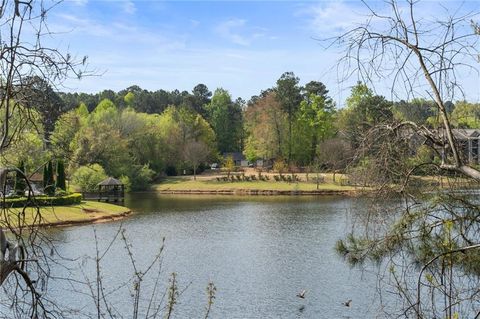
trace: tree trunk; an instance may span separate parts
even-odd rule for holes
[[[288,164],[290,164],[291,160],[291,150],[292,146],[291,142],[292,138],[292,116],[293,115],[289,114],[289,129],[288,146]]]
[[[317,143],[318,137],[317,139],[317,134],[313,134],[311,142],[311,148],[310,161],[312,164],[315,160],[316,150]]]

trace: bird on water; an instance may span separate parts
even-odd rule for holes
[[[348,301],[344,302],[342,302],[342,306],[343,305],[347,307],[350,307],[350,305],[352,301],[350,298]]]
[[[302,299],[306,298],[305,297],[306,290],[302,290],[301,292],[296,295],[298,297]]]

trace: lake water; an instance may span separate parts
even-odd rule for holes
[[[94,228],[98,237],[100,252],[107,247],[122,224],[125,229],[137,263],[144,266],[154,257],[165,236],[160,278],[162,294],[168,285],[169,274],[175,272],[179,281],[179,289],[183,291],[176,306],[174,318],[203,318],[207,301],[206,286],[212,280],[217,288],[215,301],[209,318],[372,318],[378,315],[377,277],[374,269],[368,270],[349,267],[334,250],[335,242],[350,230],[351,211],[361,199],[333,197],[265,197],[177,196],[142,193],[130,195],[125,203],[137,213],[123,221],[52,230],[51,236],[57,241],[58,254],[74,259],[69,270],[54,266],[55,275],[83,280],[95,278],[95,265],[88,256],[95,257]],[[122,240],[116,240],[101,264],[104,284],[118,312],[129,318],[132,307],[132,281],[119,289],[115,288],[130,277],[133,271]],[[88,288],[73,288],[62,281],[53,281],[51,294],[59,300],[86,313],[94,309],[93,301],[88,295]],[[150,275],[142,284],[146,292],[152,287],[155,277]],[[303,289],[307,291],[304,300],[295,296]],[[87,294],[80,297],[70,290],[81,290]],[[346,307],[341,303],[352,298],[351,307]],[[143,310],[148,302],[145,295]]]

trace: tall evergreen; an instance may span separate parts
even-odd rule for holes
[[[301,93],[301,87],[297,84],[299,84],[299,78],[295,76],[294,72],[285,72],[277,81],[276,92],[276,96],[282,107],[287,114],[288,120],[288,155],[287,159],[289,165],[292,159],[292,130],[295,117],[296,113],[299,108],[302,98]]]
[[[14,188],[17,195],[24,195],[24,194],[26,187],[26,182],[24,176],[25,172],[25,168],[24,163],[25,162],[21,161],[18,167],[18,170],[20,171],[16,171]],[[21,171],[22,173],[18,172]]]
[[[57,172],[56,188],[61,190],[66,191],[66,184],[65,173],[64,164],[63,160],[58,160],[57,163],[57,169],[56,174]]]
[[[46,172],[46,178],[44,175],[44,180],[45,186],[44,191],[47,195],[52,196],[54,195],[55,191],[55,185],[53,173],[53,166],[52,161],[49,161],[47,165]]]

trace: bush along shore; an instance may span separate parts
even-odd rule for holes
[[[74,193],[61,196],[55,196],[41,195],[26,197],[8,197],[3,199],[0,204],[2,208],[9,208],[29,206],[54,206],[69,205],[80,204],[82,200],[82,195],[79,193]]]

